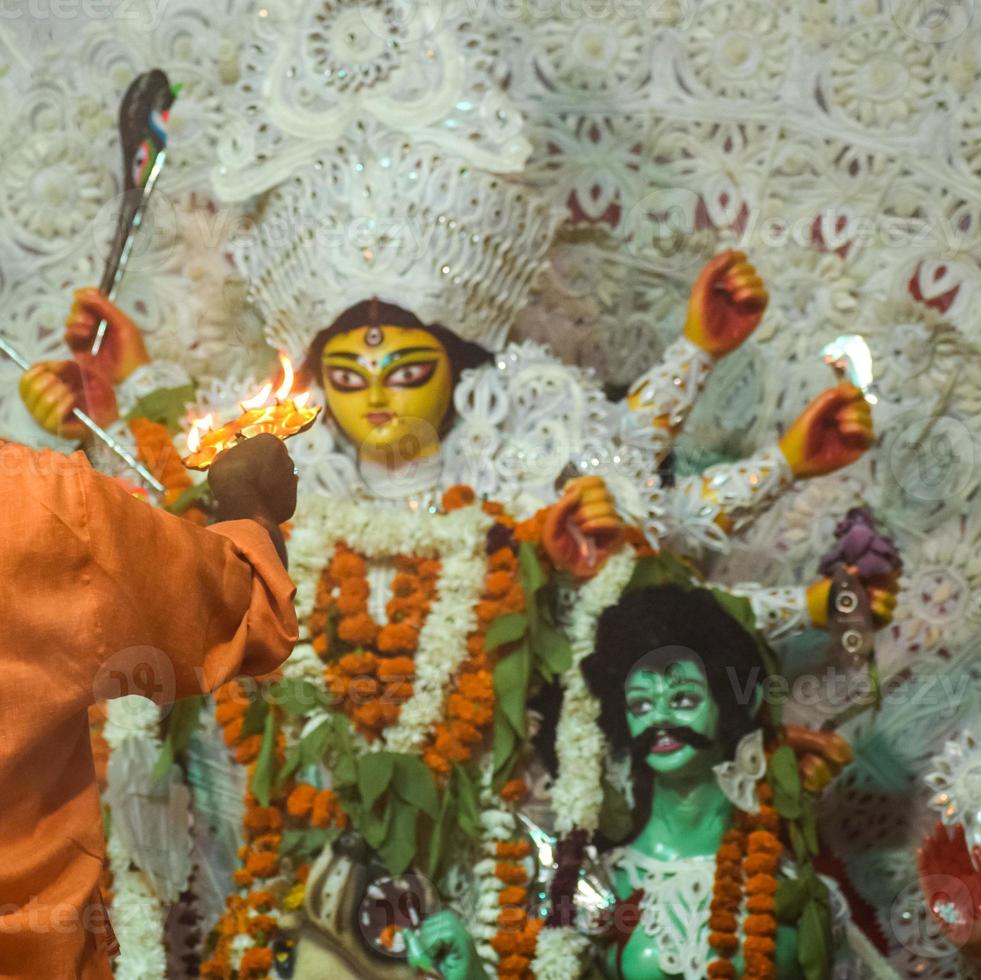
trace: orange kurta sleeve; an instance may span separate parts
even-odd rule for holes
[[[241,672],[269,672],[288,655],[298,631],[292,605],[293,588],[265,531],[248,521],[205,530],[158,511],[93,472],[82,455],[67,457],[0,443],[0,668],[0,978],[75,977],[91,980],[110,976],[103,943],[97,887],[104,853],[98,795],[87,727],[87,705],[100,698],[137,693],[163,701],[208,689]]]

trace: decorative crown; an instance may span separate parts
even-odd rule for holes
[[[213,182],[220,199],[237,202],[262,194],[258,223],[232,242],[233,255],[267,324],[267,338],[295,358],[303,356],[314,336],[348,307],[374,296],[409,309],[424,322],[442,324],[464,338],[493,350],[501,346],[538,273],[563,212],[507,175],[520,174],[530,150],[520,113],[494,79],[495,52],[475,29],[467,3],[452,0],[270,0],[255,19],[228,117],[236,120],[222,136]]]
[[[373,296],[409,309],[425,323],[441,323],[463,338],[493,351],[502,346],[519,310],[523,308],[562,214],[528,189],[497,176],[482,173],[432,148],[415,148],[399,140],[388,154],[376,145],[370,150],[344,143],[271,192],[256,226],[231,244],[238,269],[250,282],[252,298],[266,319],[268,340],[297,359],[304,356],[313,338],[347,308]]]

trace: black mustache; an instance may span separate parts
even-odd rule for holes
[[[631,758],[642,759],[647,757],[650,753],[652,744],[659,734],[664,734],[677,741],[699,750],[711,748],[714,744],[713,740],[702,734],[686,726],[673,726],[653,725],[631,738],[630,745]]]

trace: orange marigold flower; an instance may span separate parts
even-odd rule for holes
[[[246,869],[238,869],[233,872],[233,880],[237,886],[245,888],[250,886],[253,881],[253,876]]]
[[[366,570],[366,564],[363,558],[355,553],[346,549],[337,551],[332,561],[330,568],[331,575],[336,579],[365,576]]]
[[[432,750],[427,750],[423,756],[423,760],[428,767],[438,775],[445,776],[449,774],[451,767],[450,763],[442,756]]]
[[[264,976],[271,970],[273,962],[272,950],[267,947],[255,947],[244,951],[239,968],[239,976],[244,979]]]
[[[246,738],[240,743],[235,753],[236,759],[240,764],[245,765],[255,760],[258,756],[263,740],[261,735],[254,735]]]
[[[746,893],[749,895],[775,895],[777,890],[778,884],[777,879],[770,875],[757,875],[748,879],[746,883]]]
[[[362,651],[348,654],[339,660],[337,665],[342,672],[352,677],[370,675],[374,674],[377,669],[377,659],[373,654]]]
[[[517,560],[513,552],[510,547],[503,547],[493,552],[489,557],[488,562],[490,569],[496,571],[500,570],[513,571],[517,566]]]
[[[417,574],[419,578],[431,582],[439,578],[442,568],[442,563],[437,559],[430,558],[419,561],[417,567]]]
[[[282,828],[282,815],[276,807],[256,807],[247,812],[244,819],[244,825],[246,829],[254,833],[259,834],[269,831],[276,831]]]
[[[731,961],[727,960],[717,960],[709,964],[708,971],[708,977],[712,980],[732,980],[735,976],[735,968]]]
[[[262,932],[267,940],[271,934],[278,930],[278,921],[274,918],[268,915],[261,914],[252,917],[248,920],[247,927],[247,931],[253,938]]]
[[[401,707],[401,701],[406,701],[411,694],[411,685],[407,686],[408,694],[399,701],[387,694],[382,700],[378,702],[379,708],[378,725],[383,728],[396,723],[399,719]]]
[[[309,784],[301,783],[294,788],[287,799],[287,811],[290,816],[300,819],[306,817],[311,811],[317,792],[316,788]]]
[[[501,909],[498,914],[497,921],[501,930],[512,930],[516,932],[525,926],[527,919],[527,914],[524,909],[516,905],[510,905]],[[515,949],[517,945],[512,945],[510,949]]]
[[[738,928],[738,921],[737,917],[734,913],[727,911],[718,911],[712,913],[709,919],[709,925],[710,929],[721,932],[736,932]]]
[[[340,580],[339,593],[341,597],[357,598],[362,600],[366,600],[370,593],[370,587],[366,579],[362,577],[345,577]]]
[[[486,671],[478,671],[478,672],[461,675],[458,682],[459,692],[462,696],[472,701],[491,701],[493,697],[493,680],[491,674]]]
[[[768,938],[757,936],[746,936],[744,940],[744,946],[748,955],[751,952],[766,956],[772,956],[775,952],[776,947],[775,942],[772,938]]]
[[[751,854],[746,858],[744,867],[746,875],[751,876],[762,874],[772,874],[777,868],[779,864],[779,858],[775,855],[765,854]]]
[[[367,645],[373,642],[377,632],[377,627],[371,616],[364,612],[353,616],[342,618],[338,626],[338,636],[345,642],[355,645]]]
[[[240,739],[244,725],[244,717],[238,717],[233,720],[224,727],[223,732],[223,737],[225,742],[229,747],[233,747]]]
[[[234,720],[241,718],[245,715],[248,705],[244,702],[237,700],[229,700],[216,705],[215,716],[218,723],[223,726],[228,724]]]
[[[415,677],[415,661],[410,657],[397,657],[379,660],[377,674],[383,680],[410,678]]]
[[[309,863],[305,863],[297,868],[294,872],[295,879],[299,882],[304,883],[308,880],[310,869]]]
[[[742,890],[738,883],[725,879],[715,881],[714,892],[714,897],[723,902],[739,903],[742,898]]]
[[[526,602],[524,592],[520,585],[516,583],[512,586],[507,594],[500,604],[501,611],[505,613],[513,613],[523,611],[526,607]]]
[[[450,727],[454,738],[465,745],[475,745],[481,742],[483,737],[477,729],[468,723],[463,721],[453,721]]]
[[[511,955],[518,949],[520,938],[516,927],[505,927],[491,939],[491,946],[500,956]],[[501,915],[497,918],[500,924]],[[509,912],[518,910],[504,910]]]
[[[712,931],[709,935],[709,945],[724,955],[730,955],[734,953],[738,950],[739,944],[738,938],[735,934],[727,932],[718,932]]]
[[[500,794],[503,799],[509,802],[521,802],[528,796],[528,785],[521,779],[513,779],[506,783],[501,789]]]
[[[202,963],[200,967],[200,975],[207,980],[230,980],[232,973],[230,965],[227,961],[216,956]]]
[[[378,634],[378,649],[384,653],[407,653],[413,651],[418,644],[418,630],[402,621],[401,623],[391,623],[383,627]]]
[[[377,701],[356,706],[351,715],[352,719],[357,726],[370,733],[375,733],[381,726],[384,705]]]
[[[505,509],[503,505],[496,501],[485,500],[482,504],[482,511],[490,516],[500,516],[505,514]]]
[[[318,828],[323,828],[328,826],[334,813],[336,800],[335,795],[331,790],[325,790],[318,793],[315,798],[312,806],[311,821],[312,826]]]
[[[498,895],[498,901],[501,906],[522,906],[527,900],[527,891],[524,887],[510,886],[502,889]]]
[[[315,653],[322,658],[326,656],[329,652],[329,640],[326,633],[318,633],[313,637],[312,644]]]
[[[508,571],[492,571],[487,577],[485,581],[485,594],[491,598],[500,598],[507,594],[512,584],[512,576]]]
[[[278,872],[279,860],[277,854],[270,852],[252,852],[249,856],[246,863],[246,868],[254,877],[266,878],[274,876]]]
[[[775,935],[776,929],[776,923],[774,917],[768,914],[756,915],[750,915],[747,916],[743,925],[744,932],[748,935],[761,936],[765,937]]]
[[[503,858],[509,858],[513,860],[522,860],[531,854],[531,846],[529,842],[525,841],[503,841],[496,844],[496,856]]]
[[[378,680],[370,676],[353,677],[348,684],[347,695],[354,704],[366,704],[377,698],[381,690]]]
[[[367,607],[365,600],[361,597],[348,595],[341,595],[336,601],[336,610],[344,617],[353,617],[366,612]]]
[[[512,955],[502,959],[499,965],[501,971],[505,973],[522,974],[530,965],[531,961],[526,957],[519,955]]]
[[[258,890],[250,894],[247,898],[247,902],[250,907],[257,910],[272,908],[275,903],[275,897],[271,891],[265,890]]]
[[[497,601],[487,600],[483,600],[478,602],[475,609],[478,621],[483,627],[487,626],[502,613],[501,605]]]
[[[508,862],[496,862],[495,873],[496,877],[507,885],[526,885],[528,881],[528,873],[526,868],[520,865]]]
[[[471,487],[464,485],[455,485],[444,492],[442,499],[442,506],[445,512],[451,512],[473,504],[476,498],[476,495]]]
[[[775,910],[775,899],[770,895],[761,894],[759,895],[751,895],[747,898],[746,907],[748,912],[758,914],[773,914]]]
[[[765,830],[760,830],[750,834],[748,840],[749,853],[768,854],[779,856],[783,852],[783,847],[778,838],[773,834]]]

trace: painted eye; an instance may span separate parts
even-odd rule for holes
[[[361,375],[354,371],[346,368],[330,367],[327,371],[327,379],[329,383],[335,390],[343,392],[352,392],[367,389],[367,382]]]
[[[640,717],[649,713],[653,708],[653,702],[649,699],[644,698],[629,701],[627,706],[630,713],[635,717]]]
[[[673,709],[680,710],[691,710],[699,706],[701,702],[701,698],[696,694],[688,692],[678,692],[672,696],[670,704]]]
[[[394,370],[386,380],[386,384],[393,387],[410,388],[419,387],[426,383],[435,373],[437,361],[431,361],[411,364]]]

